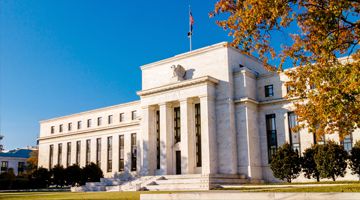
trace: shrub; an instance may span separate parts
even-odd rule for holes
[[[302,167],[304,174],[305,177],[309,179],[313,178],[317,178],[316,179],[318,183],[320,180],[320,174],[318,170],[317,169],[316,163],[314,159],[314,156],[317,150],[318,145],[315,145],[310,148],[306,149],[303,154],[302,163]]]
[[[284,145],[280,147],[272,158],[272,160],[270,164],[270,168],[271,168],[275,177],[281,180],[285,180],[290,183],[292,179],[294,179],[298,177],[301,170],[301,160],[297,152],[295,152],[292,148],[290,144],[286,143]]]
[[[326,144],[322,145],[318,145],[317,150],[314,157],[316,164],[318,172],[319,171],[321,179],[322,178],[331,178],[334,182],[338,176],[344,177],[346,170],[347,165],[346,161],[347,157],[347,152],[339,145],[332,141],[328,141]]]
[[[65,180],[67,185],[75,186],[77,184],[75,183],[80,184],[81,182],[81,178],[82,170],[78,165],[74,164],[74,165],[67,167],[65,170],[66,180]]]
[[[41,168],[36,169],[32,174],[31,179],[32,184],[34,188],[45,188],[49,186],[50,179],[51,175],[48,169],[40,167]]]
[[[350,160],[349,164],[350,166],[351,171],[352,169],[352,174],[357,174],[360,178],[360,141],[357,141],[353,148],[352,149],[350,153],[349,160]]]
[[[94,163],[90,163],[90,164],[85,166],[82,170],[82,184],[85,184],[85,182],[99,182],[101,177],[102,179],[103,177],[103,173],[100,167]]]
[[[51,171],[53,178],[53,184],[55,184],[58,188],[58,186],[63,187],[65,182],[65,171],[63,167],[64,166],[59,165],[55,165]]]

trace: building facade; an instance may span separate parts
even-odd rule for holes
[[[57,164],[68,166],[74,164],[83,166],[91,162],[98,163],[107,178],[126,173],[141,175],[199,174],[208,175],[216,174],[235,175],[243,174],[250,180],[276,181],[269,167],[269,159],[279,146],[288,141],[300,153],[315,142],[321,142],[324,138],[339,141],[338,136],[334,134],[318,140],[304,129],[298,133],[291,133],[291,127],[297,123],[292,102],[285,99],[287,89],[285,84],[288,79],[284,74],[270,73],[263,68],[262,62],[253,57],[245,55],[223,42],[142,66],[142,90],[137,92],[141,100],[132,102],[47,120],[40,121],[39,154],[39,166],[50,168]],[[345,139],[344,146],[349,149],[360,136],[359,129],[350,137]],[[347,175],[347,179],[358,178]]]
[[[32,151],[36,149],[33,148],[29,149],[15,149],[13,150],[0,152],[0,174],[4,172],[6,172],[10,169],[12,169],[15,175],[20,175],[24,173],[26,169],[27,163],[27,159],[29,158]]]

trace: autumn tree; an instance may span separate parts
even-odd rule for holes
[[[30,157],[27,160],[27,170],[29,174],[30,172],[30,174],[34,172],[37,168],[38,162],[38,150],[34,150],[30,153]]]
[[[287,98],[295,99],[295,111],[301,123],[295,129],[303,128],[305,123],[309,130],[320,136],[326,134],[339,133],[341,139],[355,129],[360,127],[360,51],[358,47],[360,36],[360,21],[359,16],[360,2],[356,0],[317,0],[219,0],[215,5],[215,10],[209,14],[212,16],[225,15],[225,20],[218,20],[217,24],[229,32],[229,35],[233,37],[232,45],[241,49],[244,53],[258,56],[264,62],[264,66],[270,70],[282,72],[284,63],[288,63],[289,67],[297,67],[285,72],[291,78],[287,85],[294,88],[288,92]],[[280,43],[277,47],[273,36],[279,33],[283,41],[290,40],[286,43]],[[274,67],[268,63],[278,61],[278,65]],[[344,56],[346,59],[337,59]]]

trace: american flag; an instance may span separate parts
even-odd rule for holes
[[[191,10],[189,12],[189,25],[190,29],[188,33],[188,37],[190,37],[192,34],[193,30],[194,18],[193,18]]]

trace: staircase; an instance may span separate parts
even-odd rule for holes
[[[224,186],[225,185],[238,185],[250,182],[245,176],[241,175],[227,175],[219,174],[213,175],[191,174],[186,175],[170,175],[148,176],[143,176],[134,178],[130,180],[121,180],[118,178],[102,178],[100,182],[92,182],[88,183],[84,186],[71,188],[71,191],[77,192],[82,191],[137,191],[141,190],[156,191],[161,191],[202,190],[207,190]]]

